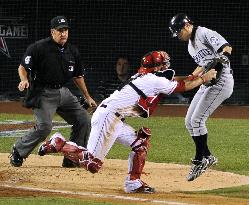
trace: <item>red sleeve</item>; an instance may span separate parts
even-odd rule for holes
[[[172,92],[176,93],[180,93],[185,91],[185,82],[183,80],[178,82],[177,81],[177,85],[174,91]]]

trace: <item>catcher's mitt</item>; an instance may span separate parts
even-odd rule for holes
[[[211,69],[215,69],[217,72],[216,79],[213,79],[208,83],[204,85],[209,86],[215,85],[219,80],[223,69],[223,64],[226,64],[230,62],[223,58],[215,58],[204,67],[204,71],[205,73],[209,71]]]

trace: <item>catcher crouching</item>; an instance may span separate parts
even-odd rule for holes
[[[162,95],[168,95],[174,92],[183,92],[194,88],[215,78],[217,73],[213,68],[203,75],[192,79],[188,77],[175,77],[175,71],[170,69],[170,57],[165,51],[152,51],[143,56],[141,62],[141,66],[137,73],[133,76],[109,97],[102,101],[93,114],[91,121],[91,131],[88,143],[87,148],[82,147],[72,142],[67,142],[63,136],[59,133],[55,133],[49,140],[41,144],[37,153],[42,156],[51,153],[59,152],[72,161],[78,166],[83,168],[92,173],[97,173],[103,165],[104,159],[115,142],[131,148],[128,160],[128,173],[124,183],[124,191],[127,193],[154,193],[155,189],[140,179],[141,177],[149,149],[149,145],[151,136],[151,132],[150,128],[142,127],[137,131],[125,122],[125,117],[149,117],[156,108],[159,101]]]

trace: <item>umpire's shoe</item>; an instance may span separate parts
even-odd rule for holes
[[[207,170],[208,166],[208,160],[205,158],[203,158],[202,161],[196,160],[191,160],[192,164],[192,165],[191,169],[187,177],[187,181],[192,181],[194,180]]]
[[[65,157],[64,158],[62,163],[62,167],[67,168],[74,168],[79,167],[79,165],[74,163],[74,162],[69,159]]]
[[[15,167],[19,167],[22,166],[23,161],[23,157],[21,157],[14,144],[12,150],[12,151],[9,157],[10,159],[10,164]]]

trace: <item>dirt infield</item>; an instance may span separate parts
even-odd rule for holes
[[[49,196],[53,195],[82,198],[85,199],[92,199],[99,201],[108,201],[110,202],[121,201],[127,204],[176,204],[174,205],[207,204],[249,204],[249,200],[222,197],[206,195],[194,195],[182,193],[188,191],[210,190],[220,188],[237,186],[249,184],[249,177],[223,172],[213,170],[209,170],[203,176],[192,182],[187,182],[185,178],[189,170],[189,166],[173,164],[156,163],[148,162],[145,167],[145,172],[151,174],[142,176],[142,179],[156,188],[157,193],[152,195],[138,194],[125,194],[123,190],[123,183],[127,170],[127,161],[117,160],[105,160],[104,166],[100,173],[93,175],[80,168],[68,169],[61,167],[62,156],[49,156],[41,157],[36,155],[32,155],[25,161],[23,166],[19,168],[10,167],[9,163],[8,154],[0,154],[0,196]],[[249,107],[226,106],[222,106],[211,116],[217,118],[248,118]],[[187,105],[160,105],[154,116],[171,116],[184,117],[187,109]],[[11,113],[32,114],[31,110],[22,107],[19,102],[0,102],[0,113]],[[0,130],[13,130],[13,126],[10,126],[0,125]],[[26,125],[14,126],[17,129],[23,129],[32,126],[32,124]]]
[[[124,194],[123,187],[124,177],[126,176],[127,162],[123,160],[105,160],[104,167],[99,173],[94,175],[81,168],[61,168],[62,156],[46,156],[42,157],[35,155],[31,155],[21,168],[10,167],[9,163],[8,154],[0,154],[0,175],[2,188],[0,188],[0,196],[8,195],[17,196],[23,195],[34,196],[38,193],[43,195],[60,194],[70,196],[77,192],[77,197],[84,198],[94,197],[99,200],[104,200],[111,201],[121,199],[129,204],[134,201],[126,197],[137,198],[150,201],[150,204],[169,204],[166,202],[173,202],[190,204],[210,204],[210,197],[213,204],[245,204],[246,200],[234,199],[229,199],[222,197],[215,197],[196,195],[189,195],[181,193],[186,191],[209,190],[219,188],[237,186],[245,184],[249,184],[249,177],[223,172],[212,170],[208,170],[203,176],[192,182],[187,182],[185,176],[189,169],[189,166],[173,164],[157,163],[147,162],[144,171],[150,174],[146,175],[142,175],[142,179],[156,188],[157,193],[149,195],[143,194]],[[139,200],[135,203],[141,204],[145,202]],[[219,180],[211,180],[215,178]],[[12,191],[15,187],[15,192]]]

